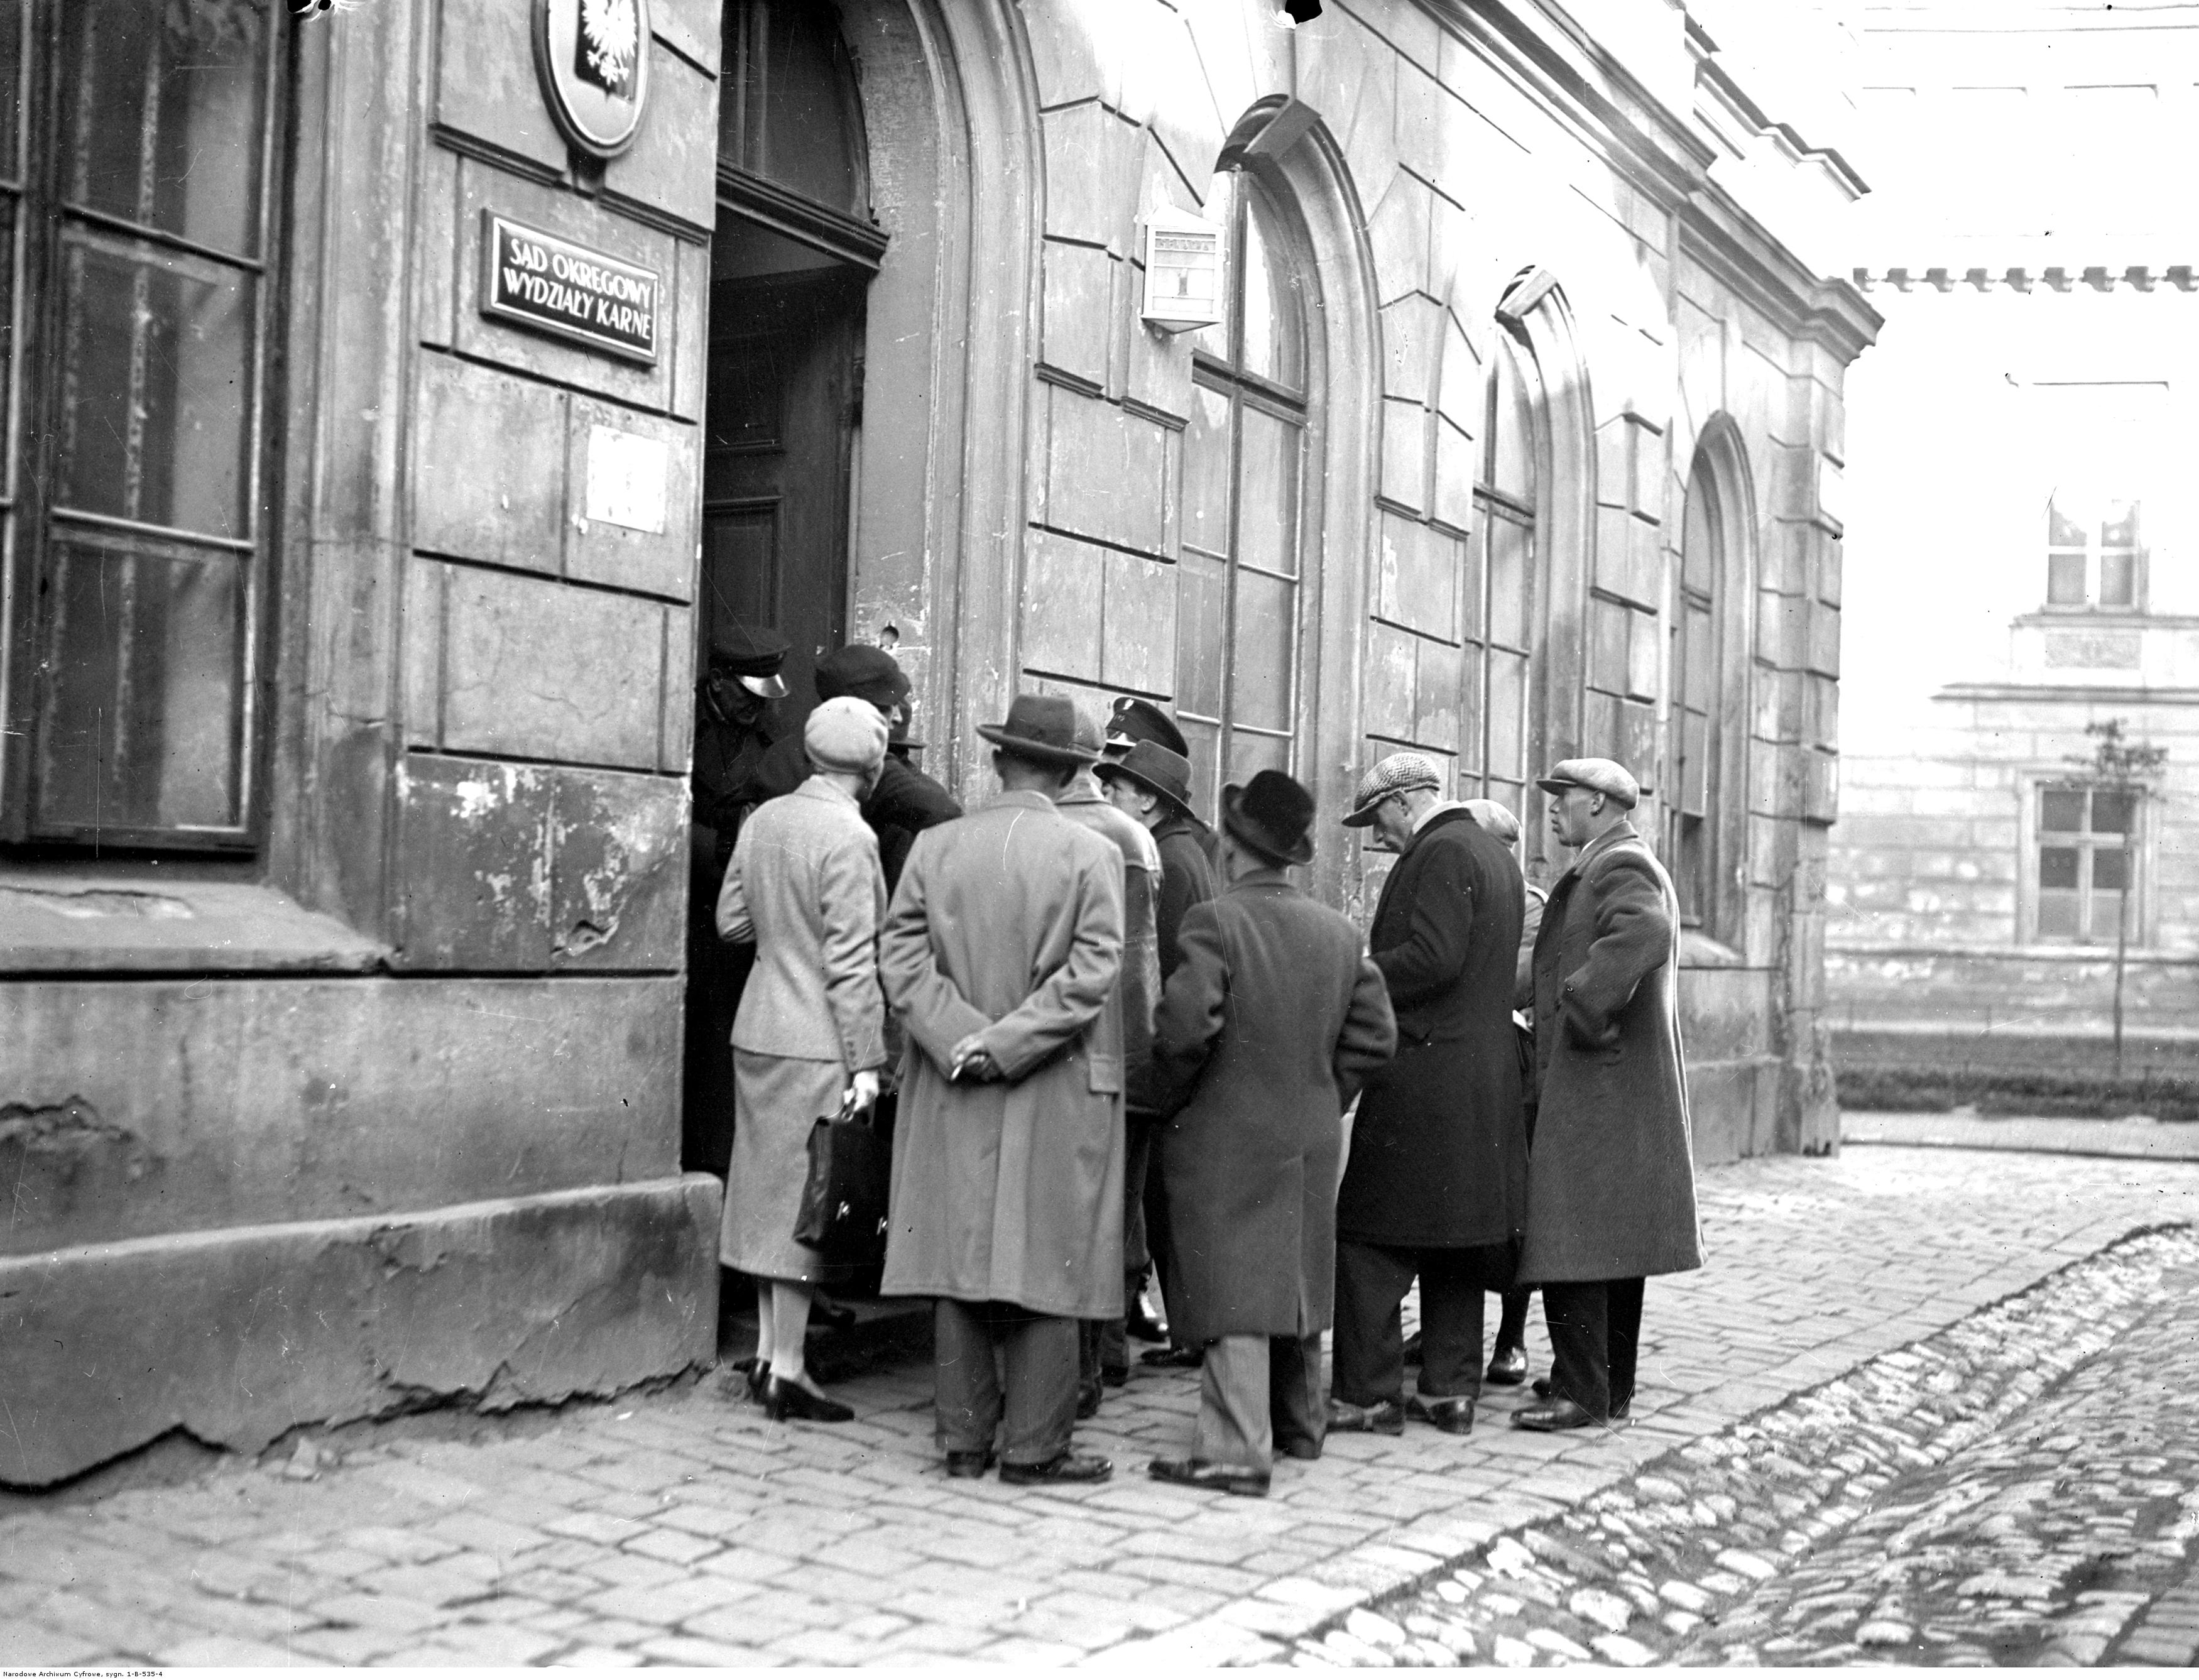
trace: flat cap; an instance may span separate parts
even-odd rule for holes
[[[1341,820],[1344,826],[1368,826],[1374,820],[1374,808],[1390,795],[1417,789],[1441,790],[1443,777],[1433,759],[1418,752],[1401,751],[1384,757],[1365,773],[1356,788],[1352,811]]]
[[[803,750],[818,770],[849,774],[864,774],[878,766],[886,753],[888,730],[884,718],[874,704],[853,696],[840,696],[824,701],[811,712],[803,726]]]
[[[913,685],[894,656],[882,648],[865,644],[852,644],[841,648],[818,663],[814,674],[815,689],[821,701],[849,695],[869,702],[882,711],[890,711],[908,697]]]
[[[1484,798],[1477,798],[1465,802],[1465,808],[1472,820],[1501,843],[1507,845],[1516,843],[1521,834],[1521,825],[1513,812],[1499,802]]]
[[[1607,758],[1581,758],[1564,761],[1556,765],[1547,776],[1537,779],[1537,785],[1544,791],[1561,795],[1570,788],[1579,787],[1606,795],[1630,809],[1637,805],[1641,790],[1636,778],[1623,766]]]

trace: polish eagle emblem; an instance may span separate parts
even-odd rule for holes
[[[575,71],[615,96],[633,97],[638,56],[641,47],[638,0],[580,0]]]

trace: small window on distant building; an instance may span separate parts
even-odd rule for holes
[[[2140,532],[2140,506],[2137,501],[2109,501],[2087,508],[2058,494],[2047,505],[2048,548],[2047,604],[2051,610],[2132,611],[2141,610],[2145,555]]]
[[[2135,804],[2130,795],[2109,789],[2062,786],[2039,788],[2034,847],[2035,933],[2039,942],[2106,945],[2115,942],[2127,885],[2132,901],[2127,938],[2140,943],[2137,903]]]

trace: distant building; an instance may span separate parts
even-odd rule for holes
[[[1025,686],[1167,704],[1191,738],[1201,801],[1264,765],[1290,768],[1337,814],[1368,759],[1409,744],[1527,819],[1523,863],[1541,880],[1561,868],[1531,777],[1569,755],[1620,756],[1654,790],[1639,818],[1679,878],[1697,1148],[1706,1160],[1834,1144],[1820,973],[1826,832],[1834,810],[1842,382],[1878,318],[1827,261],[1826,225],[1862,186],[1791,92],[1839,59],[1840,30],[1820,18],[1776,85],[1742,76],[1754,0],[1334,0],[1297,29],[1273,0],[382,0],[298,22],[269,0],[26,0],[0,13],[0,170],[13,255],[0,681],[0,1482],[46,1485],[170,1434],[255,1448],[295,1426],[463,1398],[491,1408],[610,1391],[715,1357],[719,1181],[682,1157],[682,1044],[697,658],[723,618],[777,627],[799,720],[817,654],[851,638],[892,645],[916,677],[926,768],[976,799],[989,781],[972,732]],[[1308,879],[1329,902],[1362,910],[1385,861],[1328,820]]]
[[[2180,148],[2199,103],[2199,32],[2186,7],[2119,6],[2094,12],[1998,4],[1916,6],[1874,14],[1860,92],[1875,198],[1859,208],[1858,279],[1887,320],[1880,346],[1852,380],[1847,515],[1841,805],[1829,862],[1827,979],[1835,1028],[1858,1058],[1915,1053],[2017,1054],[2027,1039],[2097,1041],[2109,1031],[2113,954],[2127,889],[2128,1035],[2155,1060],[2199,1041],[2199,513],[2190,463],[2199,442],[2199,205],[2152,161]],[[2092,785],[2085,725],[2112,719],[2170,754],[2161,797],[2135,808]]]

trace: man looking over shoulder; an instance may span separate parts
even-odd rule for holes
[[[1537,785],[1550,796],[1553,837],[1578,855],[1551,888],[1534,954],[1536,1051],[1542,1076],[1519,1281],[1541,1286],[1554,1356],[1548,1402],[1514,1413],[1515,1426],[1544,1432],[1594,1426],[1631,1415],[1645,1277],[1697,1269],[1701,1262],[1688,1104],[1677,1009],[1678,904],[1670,878],[1629,820],[1640,793],[1634,776],[1607,758],[1563,761]]]

